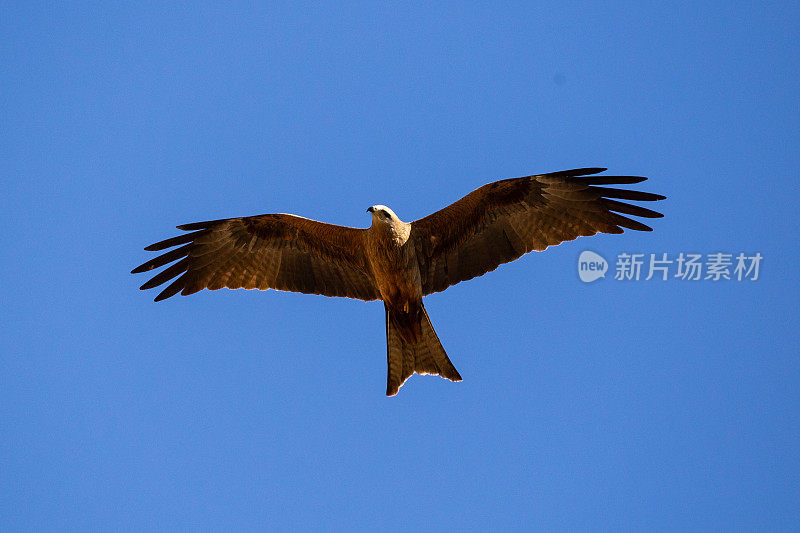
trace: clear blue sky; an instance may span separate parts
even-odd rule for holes
[[[376,4],[173,7],[173,3],[137,9],[78,3],[5,2],[0,19],[0,171],[3,183],[2,238],[3,318],[0,329],[0,530],[261,529],[267,527],[405,529],[790,529],[800,522],[800,377],[797,238],[800,120],[798,6],[730,2],[648,5],[638,2],[596,3]],[[434,325],[464,381],[456,384],[433,377],[412,377],[396,398],[385,398],[385,336],[382,304],[269,291],[208,291],[155,304],[129,270],[150,257],[142,246],[173,235],[176,223],[284,211],[345,225],[366,227],[370,204],[389,204],[404,220],[415,220],[492,180],[583,166],[607,166],[615,173],[650,176],[643,189],[667,195],[653,232],[586,238],[535,254],[425,299]],[[611,259],[619,253],[762,253],[759,281],[579,281],[576,257],[587,248]]]

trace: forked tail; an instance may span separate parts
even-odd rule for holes
[[[413,373],[438,375],[452,381],[462,381],[462,378],[448,357],[431,323],[424,305],[420,304],[420,311],[409,313],[394,309],[385,304],[386,317],[388,374],[386,396],[394,396],[402,385]]]

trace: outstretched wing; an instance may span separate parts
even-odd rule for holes
[[[601,168],[584,168],[498,181],[479,188],[446,208],[412,223],[411,232],[421,272],[423,295],[441,291],[451,285],[486,273],[533,250],[540,251],[562,242],[599,233],[622,233],[624,228],[652,232],[650,227],[623,215],[651,218],[663,217],[661,213],[617,200],[649,201],[665,199],[662,195],[605,187],[601,185],[630,184],[646,181],[642,176],[592,176],[607,169]]]
[[[141,289],[153,288],[178,277],[154,299],[160,301],[181,292],[184,296],[207,288],[213,290],[223,288],[274,289],[374,301],[379,296],[363,250],[363,234],[365,230],[328,224],[286,214],[266,214],[257,216],[194,223],[178,226],[178,229],[192,232],[150,245],[144,250],[157,251],[179,246],[135,268],[132,273],[145,272],[177,261],[144,284]]]

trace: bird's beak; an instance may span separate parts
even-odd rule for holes
[[[370,207],[366,209],[366,213],[367,212],[371,213],[374,212],[374,208],[372,207]]]

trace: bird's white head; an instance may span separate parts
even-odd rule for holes
[[[378,223],[393,225],[401,222],[395,213],[387,206],[378,204],[370,207],[366,210],[372,215],[373,224]]]

